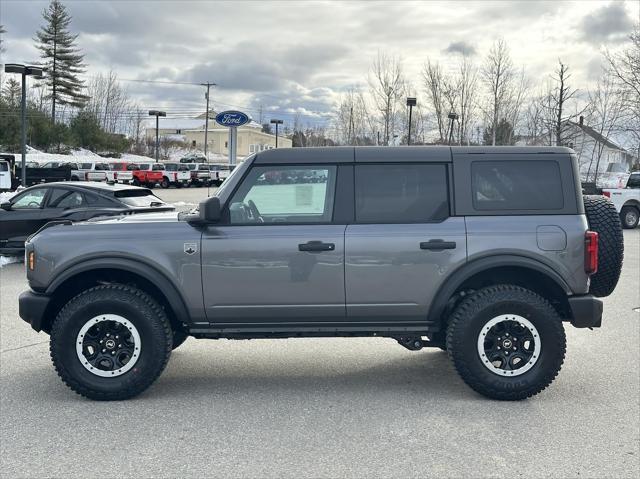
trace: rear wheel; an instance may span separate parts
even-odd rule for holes
[[[170,184],[169,180],[167,177],[163,177],[163,178],[160,184],[161,188],[165,189],[169,188]]]
[[[621,209],[620,216],[621,222],[623,228],[628,229],[632,229],[638,226],[640,215],[640,210],[633,206],[625,206]]]
[[[170,356],[173,342],[173,336],[168,319],[160,305],[142,290],[122,285],[101,285],[83,292],[68,302],[55,319],[50,335],[50,352],[54,367],[65,384],[77,393],[89,398],[99,400],[121,400],[135,396],[151,385],[164,369]]]
[[[474,390],[489,398],[503,400],[521,400],[539,393],[552,382],[560,370],[565,356],[566,342],[562,321],[555,309],[545,300],[534,292],[512,285],[499,285],[482,289],[466,297],[452,314],[447,331],[447,350],[461,378]]]
[[[598,297],[604,297],[610,295],[615,289],[621,273],[624,250],[624,245],[620,218],[612,202],[604,196],[592,196],[584,196],[584,205],[590,231],[598,232],[598,270],[591,278],[589,292]]]

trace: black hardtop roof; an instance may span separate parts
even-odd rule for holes
[[[513,155],[532,154],[570,154],[574,151],[565,147],[521,146],[409,146],[386,147],[382,146],[372,146],[350,147],[321,147],[299,148],[286,148],[266,150],[256,154],[255,164],[284,163],[333,163],[388,162],[398,161],[411,162],[451,162],[453,156],[486,154],[489,155],[500,155],[509,154]]]

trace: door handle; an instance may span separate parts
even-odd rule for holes
[[[335,243],[325,243],[321,241],[309,241],[309,242],[298,245],[299,251],[308,252],[331,251],[335,250]]]
[[[437,251],[449,249],[456,249],[456,242],[452,241],[445,241],[441,239],[435,239],[437,240],[432,240],[425,242],[420,242],[420,249],[427,250],[432,250]]]

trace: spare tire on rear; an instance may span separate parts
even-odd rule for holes
[[[592,275],[589,292],[598,297],[604,297],[609,295],[614,291],[619,279],[622,267],[624,247],[622,228],[619,216],[612,202],[604,196],[590,195],[583,197],[586,214],[590,230],[598,233],[598,269],[596,274]]]

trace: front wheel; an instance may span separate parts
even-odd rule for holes
[[[168,179],[169,178],[163,177],[162,181],[160,183],[161,188],[165,189],[169,188],[170,184],[170,183]]]
[[[145,292],[128,286],[112,284],[94,287],[79,294],[66,304],[55,319],[50,335],[50,352],[54,367],[65,384],[80,395],[97,400],[121,400],[136,396],[150,386],[164,369],[169,359],[173,342],[173,336],[169,322],[161,306]]]
[[[521,400],[535,395],[543,390],[555,379],[563,364],[566,348],[566,340],[562,321],[555,309],[544,299],[532,291],[514,285],[499,285],[484,288],[466,297],[452,314],[447,331],[447,350],[460,376],[472,389],[489,398],[501,400]]]
[[[626,229],[633,229],[637,227],[639,222],[640,214],[640,210],[632,206],[624,206],[621,210],[620,215],[622,227]]]

